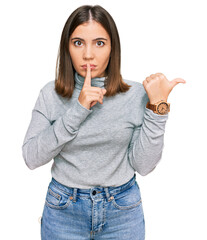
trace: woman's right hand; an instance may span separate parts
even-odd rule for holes
[[[101,104],[103,104],[103,96],[106,92],[106,89],[104,89],[97,87],[92,87],[91,84],[91,72],[90,65],[91,64],[87,63],[87,70],[86,75],[83,86],[78,99],[81,105],[90,110],[90,108],[96,104],[98,102]]]

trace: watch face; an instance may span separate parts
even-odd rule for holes
[[[168,111],[168,104],[166,103],[160,103],[157,108],[158,113],[162,115],[166,114]]]

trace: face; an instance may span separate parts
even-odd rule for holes
[[[86,64],[89,63],[92,65],[90,69],[91,69],[91,78],[98,77],[103,77],[107,75],[105,71],[107,67],[110,58],[111,46],[111,42],[110,37],[106,31],[102,26],[102,25],[91,19],[89,22],[79,25],[74,31],[70,37],[69,42],[69,50],[73,65],[78,74],[84,77],[86,76]]]

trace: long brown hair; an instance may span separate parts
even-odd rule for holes
[[[90,17],[94,20],[102,25],[109,35],[111,40],[111,54],[108,65],[106,69],[107,79],[107,84],[105,81],[105,87],[107,91],[104,96],[113,96],[120,92],[124,92],[128,91],[131,86],[127,84],[123,81],[121,73],[120,74],[121,56],[120,41],[118,31],[115,23],[113,19],[109,13],[105,9],[99,5],[92,6],[90,5],[83,5],[75,10],[69,17],[66,22],[62,32],[56,65],[55,82],[55,89],[58,94],[64,97],[71,98],[74,89],[75,79],[74,81],[75,70],[72,63],[71,57],[69,51],[69,39],[76,27],[84,23],[89,21]]]

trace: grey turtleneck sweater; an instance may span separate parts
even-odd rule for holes
[[[22,153],[26,164],[30,169],[34,169],[43,165],[54,159],[51,170],[52,177],[64,185],[69,187],[86,189],[96,186],[110,186],[115,187],[123,184],[130,180],[133,176],[135,171],[144,176],[151,172],[156,166],[161,158],[164,145],[164,138],[165,126],[169,115],[159,115],[145,107],[149,99],[145,90],[141,83],[128,80],[123,81],[132,86],[128,92],[116,94],[114,97],[103,97],[103,104],[97,103],[90,110],[81,105],[78,98],[84,82],[84,78],[75,72],[75,86],[72,98],[69,100],[58,95],[54,89],[55,81],[51,81],[44,85],[40,92],[32,112],[31,120],[22,145]],[[104,82],[105,76],[101,78],[91,78],[91,86],[104,87]]]

